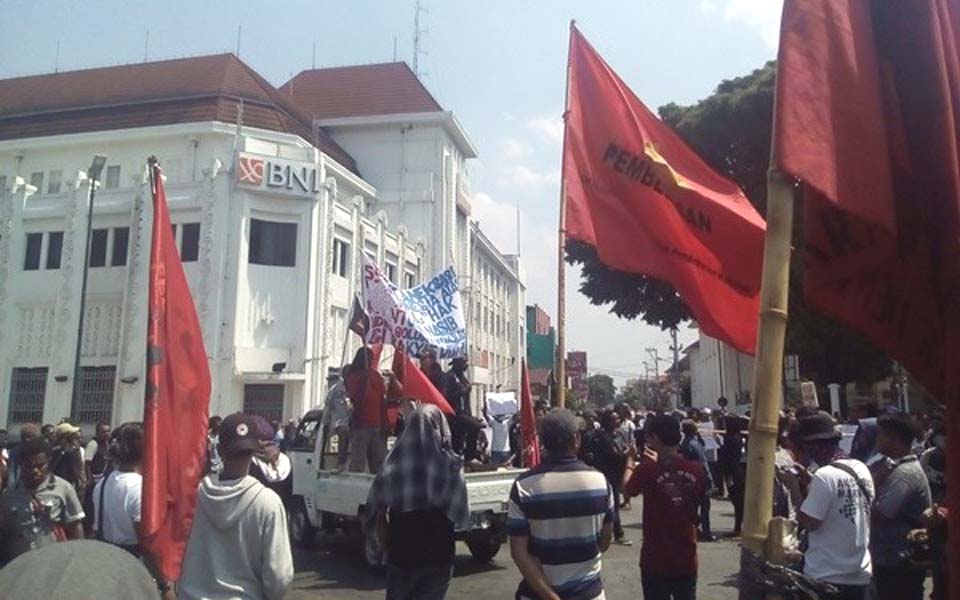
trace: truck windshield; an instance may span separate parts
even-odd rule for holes
[[[302,420],[297,430],[295,438],[289,448],[290,450],[305,451],[313,451],[316,443],[319,430],[319,419]]]

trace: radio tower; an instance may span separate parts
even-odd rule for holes
[[[421,0],[415,0],[415,7],[414,28],[413,39],[413,72],[419,79],[421,74],[419,67],[419,58],[421,54],[428,54],[421,47],[421,43],[422,35],[429,31],[421,28],[420,20],[421,14],[428,12],[423,6]]]

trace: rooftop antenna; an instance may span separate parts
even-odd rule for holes
[[[313,42],[312,59],[312,69],[316,69],[316,54],[317,46],[315,41]]]
[[[429,31],[421,28],[420,19],[421,13],[427,13],[428,11],[422,4],[421,0],[415,0],[415,13],[414,24],[413,47],[413,72],[419,78],[421,74],[419,67],[419,58],[421,54],[428,54],[421,47],[421,36]]]
[[[55,72],[56,74],[59,70],[60,45],[60,43],[59,39],[56,44],[55,65],[54,73]]]
[[[239,59],[240,55],[240,52],[242,32],[242,24],[239,23],[237,33],[236,51],[236,55]]]
[[[148,60],[149,46],[150,32],[147,28],[145,38],[144,57],[143,62],[147,62]]]

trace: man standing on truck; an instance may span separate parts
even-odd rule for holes
[[[347,466],[349,443],[350,420],[352,410],[345,386],[340,374],[337,370],[333,369],[328,373],[327,380],[329,388],[325,400],[322,419],[322,427],[324,443],[334,435],[337,435],[337,470],[343,470]]]
[[[378,370],[379,354],[369,347],[365,346],[358,350],[351,365],[345,383],[347,394],[354,406],[350,439],[350,471],[378,473],[386,455],[386,441],[389,434],[389,426],[386,403],[388,399],[400,399],[404,388],[391,371],[384,375]]]
[[[603,474],[578,460],[582,421],[567,409],[558,409],[546,414],[539,422],[540,439],[546,451],[546,459],[516,480],[511,491],[508,509],[508,530],[512,557],[523,577],[516,596],[521,599],[562,600],[576,598],[605,599],[601,577],[601,556],[609,547],[613,536],[614,498],[612,489]]]

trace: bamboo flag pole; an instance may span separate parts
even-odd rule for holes
[[[747,462],[746,494],[744,507],[742,573],[746,553],[761,554],[768,534],[768,526],[772,516],[774,465],[782,391],[782,369],[788,310],[788,297],[794,193],[794,186],[779,173],[772,169],[768,173],[766,231],[760,300],[759,330],[754,377],[754,390]]]
[[[557,321],[556,377],[557,387],[557,406],[565,408],[566,377],[565,350],[565,214],[566,201],[565,186],[566,169],[562,168],[560,191],[558,241],[558,278]],[[574,28],[576,24],[576,20],[570,20],[570,41],[568,47],[568,58],[566,70],[565,97],[563,118],[564,122],[564,131],[562,157],[562,163],[566,162],[566,147],[567,139],[566,122],[569,109],[570,81],[570,61]]]

